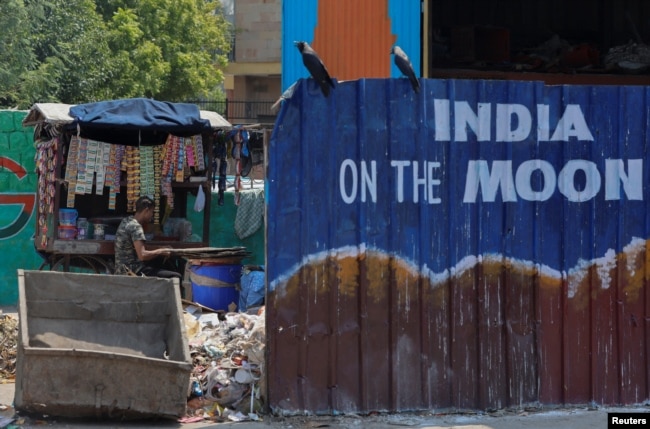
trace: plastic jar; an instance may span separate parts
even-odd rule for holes
[[[85,218],[78,218],[77,221],[77,239],[83,240],[88,238],[88,233],[89,223],[87,219]]]
[[[93,231],[94,239],[97,240],[104,240],[105,236],[105,224],[95,223],[93,225]]]

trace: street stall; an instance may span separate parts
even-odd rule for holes
[[[111,273],[114,269],[114,234],[122,218],[133,212],[136,199],[142,195],[151,196],[155,203],[153,227],[146,231],[148,248],[165,247],[173,249],[206,248],[209,244],[211,186],[214,172],[212,166],[212,143],[217,133],[231,129],[231,124],[215,112],[203,111],[193,104],[164,102],[141,98],[74,105],[39,102],[32,107],[23,121],[23,126],[34,126],[38,183],[35,234],[35,249],[43,258],[41,269]],[[187,220],[188,210],[202,211],[202,230],[192,232],[192,224]],[[188,208],[189,194],[196,196],[194,206]]]

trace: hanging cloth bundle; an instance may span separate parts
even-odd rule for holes
[[[239,206],[240,202],[241,178],[241,172],[242,168],[241,161],[241,156],[243,140],[241,134],[241,130],[237,130],[233,137],[233,157],[235,161],[235,171],[234,192],[234,201],[236,206]]]

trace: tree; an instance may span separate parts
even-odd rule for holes
[[[230,26],[221,13],[221,3],[217,0],[98,0],[98,7],[109,27],[108,40],[114,59],[114,81],[123,96],[144,96],[171,101],[181,101],[189,98],[214,97],[219,91],[219,86],[223,80],[223,69],[227,62]]]
[[[29,31],[28,12],[24,5],[22,0],[1,0],[0,5],[0,47],[0,105],[14,107],[18,97],[20,78],[22,72],[33,66],[35,59],[28,40]]]
[[[96,101],[111,95],[111,91],[107,87],[112,72],[110,62],[111,54],[105,39],[106,28],[101,15],[96,10],[94,0],[59,0],[37,1],[28,1],[33,16],[30,40],[38,60],[38,67],[28,71],[24,77],[25,86],[23,92],[31,97],[38,97],[36,101],[58,101],[71,104],[90,101]],[[39,94],[38,88],[49,88],[51,90]],[[48,85],[43,85],[40,79],[47,79]]]
[[[215,98],[219,94],[228,52],[230,26],[221,13],[221,6],[219,0],[1,0],[0,5],[0,23],[3,29],[12,28],[0,34],[0,105],[27,108],[35,102],[59,102],[73,104],[109,99],[137,97],[147,97],[170,101],[180,101],[202,97]]]

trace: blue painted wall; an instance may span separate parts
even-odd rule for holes
[[[421,92],[415,95],[406,79],[363,79],[339,83],[332,96],[325,98],[304,78],[279,112],[269,147],[267,178],[267,254],[270,406],[279,411],[320,413],[425,410],[434,408],[481,409],[533,404],[640,404],[650,396],[647,384],[650,355],[642,345],[650,341],[650,329],[642,322],[648,317],[647,248],[650,237],[649,136],[650,86],[546,86],[543,82],[423,79]]]
[[[308,255],[340,247],[364,245],[394,252],[433,274],[444,275],[468,257],[495,254],[544,265],[557,275],[577,267],[581,262],[604,256],[610,248],[619,253],[636,238],[648,239],[650,231],[646,208],[650,199],[648,183],[647,108],[650,91],[647,87],[615,87],[546,86],[535,82],[424,80],[424,92],[416,98],[404,79],[387,80],[378,79],[345,82],[330,99],[305,91],[305,80],[281,112],[271,144],[269,208],[275,219],[270,230],[270,242],[281,244],[269,250],[274,263],[269,267],[271,278],[277,280]],[[328,230],[319,226],[329,222]]]

